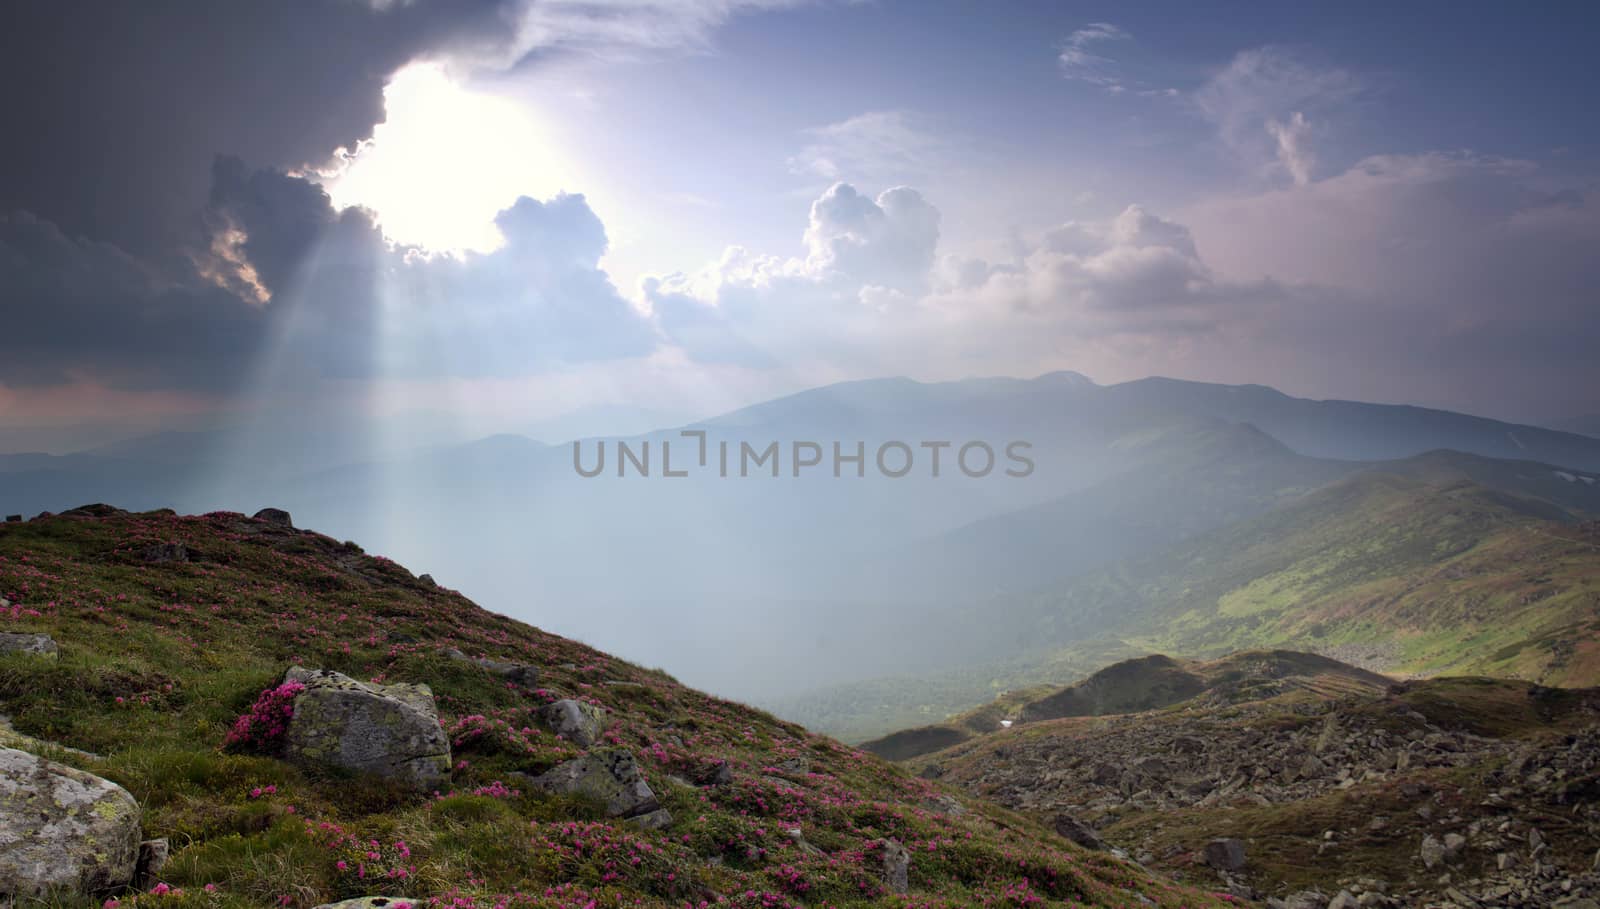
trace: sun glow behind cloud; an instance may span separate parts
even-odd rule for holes
[[[494,215],[523,195],[543,199],[565,189],[579,190],[548,129],[525,104],[468,89],[437,63],[410,65],[396,73],[384,90],[386,118],[354,152],[341,151],[337,166],[324,175],[324,185],[337,207],[359,205],[374,210],[386,237],[394,242],[440,252],[489,252],[504,242],[493,222]]]

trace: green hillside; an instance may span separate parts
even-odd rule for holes
[[[1195,536],[1162,551],[1088,571],[1023,595],[998,597],[974,604],[951,623],[976,647],[1009,646],[1009,657],[916,678],[891,679],[820,692],[794,716],[857,741],[910,727],[934,725],[1012,690],[1066,685],[1116,661],[1157,652],[1204,660],[1241,650],[1281,648],[1322,653],[1397,676],[1474,673],[1568,685],[1600,685],[1600,525],[1584,522],[1594,493],[1588,484],[1567,482],[1548,467],[1441,453],[1375,468],[1329,484],[1269,511]]]
[[[1215,898],[1167,883],[1114,858],[1081,850],[1019,815],[970,799],[760,711],[689,690],[670,678],[492,613],[351,543],[239,515],[129,514],[100,506],[0,527],[0,631],[49,633],[58,654],[0,654],[0,709],[9,719],[0,742],[83,768],[126,787],[142,808],[143,836],[167,838],[172,856],[147,892],[50,899],[57,906],[97,905],[108,895],[128,906],[314,906],[338,899],[384,894],[418,905],[596,907],[651,905],[1011,905],[1020,902],[1106,906],[1203,906]],[[293,665],[334,670],[361,682],[426,684],[451,747],[444,776],[424,793],[378,777],[284,759],[272,692]],[[592,759],[635,764],[662,812],[623,816],[590,792],[550,792],[536,775]],[[601,719],[591,741],[552,731],[546,707],[564,700]]]
[[[1467,482],[1440,484],[1375,472],[1336,484],[1299,503],[1192,542],[1155,559],[1097,574],[1062,588],[1053,599],[1062,614],[1126,615],[1112,634],[1132,651],[1161,651],[1206,656],[1257,647],[1293,647],[1345,655],[1392,674],[1468,673],[1524,678],[1549,684],[1588,685],[1600,682],[1600,539],[1594,524],[1571,524],[1566,514],[1543,502],[1517,498]]]

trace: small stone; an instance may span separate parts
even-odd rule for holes
[[[882,878],[884,884],[892,893],[905,894],[909,889],[909,873],[910,855],[903,845],[892,839],[884,839],[880,841],[883,847]]]
[[[804,776],[810,773],[811,761],[803,757],[795,757],[784,760],[773,767],[782,774],[793,776]]]
[[[1328,903],[1327,909],[1358,909],[1359,903],[1352,893],[1348,890],[1340,890],[1338,894]]]
[[[141,890],[149,890],[160,881],[160,873],[166,864],[171,853],[168,838],[158,838],[141,842],[139,846],[136,876],[136,887]]]
[[[1104,850],[1107,846],[1094,829],[1068,814],[1062,813],[1056,815],[1053,821],[1054,829],[1058,834],[1082,847],[1093,850]]]
[[[659,809],[629,818],[629,822],[641,828],[649,830],[656,830],[665,828],[671,825],[673,818],[670,812],[664,807]]]
[[[1445,862],[1447,853],[1444,844],[1431,835],[1426,835],[1423,840],[1419,850],[1419,854],[1426,868],[1432,869]]]
[[[727,761],[718,761],[706,778],[704,785],[716,786],[725,785],[732,782],[734,778],[732,767]]]
[[[143,553],[144,561],[154,563],[169,563],[174,562],[185,563],[190,561],[190,554],[186,546],[181,543],[168,542],[166,543],[154,544],[146,548]]]
[[[57,644],[50,635],[43,633],[11,632],[0,632],[0,654],[13,653],[22,653],[49,659],[56,659],[58,651]]]
[[[539,668],[529,664],[496,660],[488,658],[479,658],[475,662],[493,675],[497,675],[525,688],[535,688],[539,680]]]
[[[804,854],[817,857],[827,855],[824,851],[809,842],[804,836],[803,831],[799,828],[793,828],[785,831],[787,835]]]

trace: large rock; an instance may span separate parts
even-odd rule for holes
[[[607,816],[629,818],[647,815],[661,808],[657,798],[640,772],[632,753],[626,749],[598,749],[581,757],[565,762],[538,776],[529,778],[531,784],[548,792],[563,794],[579,794],[603,802]]]
[[[292,519],[289,512],[275,508],[263,508],[253,515],[254,519],[288,528],[293,529]]]
[[[56,642],[46,633],[0,632],[0,654],[11,653],[23,653],[51,659],[56,658],[58,649]]]
[[[336,672],[293,667],[284,678],[306,686],[295,698],[292,717],[285,734],[285,756],[304,763],[325,764],[396,779],[424,792],[446,779],[451,767],[449,740],[439,723],[431,691],[426,685],[364,683]]]
[[[540,721],[553,732],[586,749],[596,741],[603,725],[605,712],[602,708],[574,699],[562,699],[545,706],[538,713]]]
[[[1204,858],[1207,865],[1219,870],[1232,872],[1241,870],[1246,865],[1245,844],[1237,838],[1219,838],[1209,841],[1204,849]]]
[[[90,896],[124,887],[132,881],[136,870],[141,839],[139,805],[128,792],[108,780],[13,749],[0,749],[0,896],[41,897],[51,893]]]
[[[366,896],[325,904],[315,907],[315,909],[411,909],[427,905],[425,900],[414,900],[404,897]]]

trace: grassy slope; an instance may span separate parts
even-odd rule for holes
[[[874,758],[755,710],[700,694],[668,678],[481,609],[456,594],[424,584],[398,565],[319,535],[285,531],[229,513],[195,517],[116,514],[0,525],[0,595],[12,601],[0,629],[49,631],[61,645],[59,661],[16,656],[0,659],[0,708],[23,735],[100,754],[91,759],[48,748],[52,755],[122,783],[143,803],[146,835],[170,837],[175,855],[163,875],[182,894],[136,897],[139,905],[298,906],[372,893],[436,898],[450,905],[608,906],[701,903],[727,897],[733,905],[833,904],[1010,905],[1029,897],[1095,905],[1209,906],[1215,898],[1172,886],[1109,858],[1080,851],[1018,815],[972,801],[959,815],[939,806],[944,791]],[[220,747],[232,720],[293,663],[338,670],[366,680],[427,682],[432,687],[458,763],[448,794],[411,797],[373,780],[295,768],[274,758],[229,752]],[[634,750],[651,785],[677,820],[665,831],[643,832],[602,818],[593,804],[504,789],[510,770],[538,772],[577,753],[571,745],[535,728],[531,709],[562,695],[585,698],[612,710],[606,741]],[[438,655],[444,646],[540,666],[542,690],[531,696],[474,666]],[[885,897],[876,875],[878,839],[899,838],[913,851],[910,898]],[[146,564],[141,555],[152,543],[182,542],[197,556],[191,563]],[[736,770],[732,784],[699,789],[667,777],[701,778],[721,760]],[[827,856],[807,857],[784,834],[794,826]],[[810,772],[780,775],[770,767],[793,757],[810,761]]]
[[[1600,684],[1600,542],[1589,527],[1553,522],[1541,507],[1465,483],[1441,487],[1377,473],[1334,486],[1305,503],[1185,547],[1137,582],[1131,572],[1102,582],[1121,586],[1108,600],[1138,611],[1141,617],[1122,637],[1132,649],[1208,655],[1255,647],[1371,648],[1387,672],[1477,674],[1528,678],[1559,686]]]
[[[983,604],[985,621],[1006,625],[1038,648],[1004,666],[970,667],[945,679],[902,683],[922,700],[915,718],[903,710],[882,713],[901,725],[854,722],[842,732],[855,741],[959,713],[1005,689],[1066,684],[1114,661],[1156,652],[1203,659],[1248,649],[1277,648],[1331,652],[1397,675],[1482,674],[1571,686],[1600,685],[1600,529],[1571,523],[1567,513],[1543,500],[1516,497],[1458,478],[1413,472],[1410,476],[1375,471],[1340,481],[1287,506],[1198,537],[1167,551],[1076,577],[1032,594]],[[834,696],[849,709],[853,690]]]

